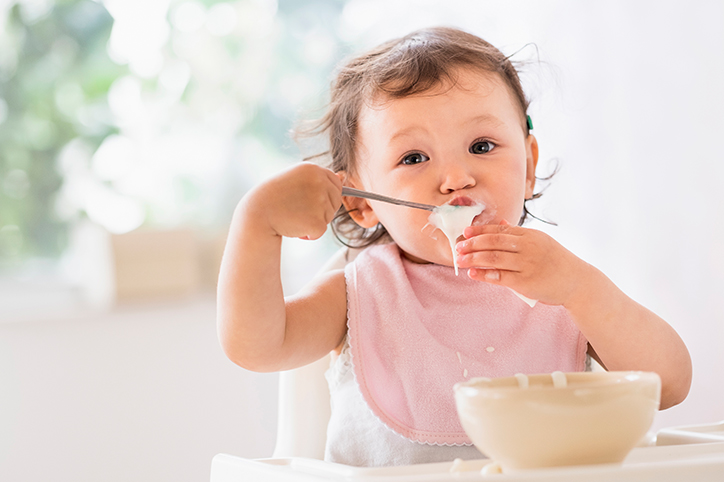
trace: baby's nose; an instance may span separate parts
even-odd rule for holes
[[[447,165],[442,174],[442,179],[440,187],[441,192],[445,193],[449,193],[472,187],[477,183],[474,177],[464,166],[456,165]]]

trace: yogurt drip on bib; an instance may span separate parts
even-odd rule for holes
[[[450,244],[456,277],[458,274],[458,269],[455,246],[457,239],[462,235],[465,228],[471,225],[474,218],[478,215],[482,213],[485,208],[485,204],[477,204],[466,206],[445,204],[435,208],[428,219],[431,224],[442,231],[448,239]]]

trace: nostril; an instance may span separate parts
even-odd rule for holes
[[[449,193],[462,190],[469,188],[474,187],[476,183],[475,179],[468,175],[462,176],[450,176],[442,183],[441,188]]]

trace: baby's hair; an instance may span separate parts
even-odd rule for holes
[[[508,88],[519,111],[521,125],[525,134],[530,133],[527,113],[529,102],[525,95],[516,69],[509,58],[488,42],[474,35],[455,28],[437,27],[418,30],[401,38],[389,41],[372,50],[349,60],[341,66],[331,86],[329,107],[325,115],[306,129],[298,129],[295,135],[309,137],[327,133],[330,150],[304,159],[325,159],[328,167],[335,172],[345,171],[349,176],[356,172],[355,146],[359,116],[364,103],[382,96],[392,100],[425,93],[442,85],[455,86],[457,69],[470,68],[498,76]],[[386,229],[380,224],[371,229],[363,228],[354,222],[343,205],[331,224],[334,234],[343,244],[353,247],[364,247],[390,239]],[[524,210],[520,222],[525,219],[528,210]]]

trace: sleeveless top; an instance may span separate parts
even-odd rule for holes
[[[464,273],[457,277],[451,267],[414,263],[402,257],[396,244],[369,247],[345,268],[348,309],[348,332],[345,349],[328,374],[332,399],[332,416],[328,429],[327,460],[359,466],[395,465],[480,457],[461,427],[455,406],[452,386],[456,383],[474,377],[495,377],[539,373],[582,371],[585,365],[587,342],[564,308],[539,304],[531,308],[507,288],[472,280]]]

